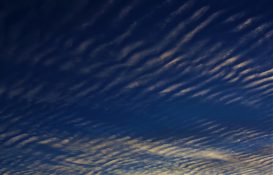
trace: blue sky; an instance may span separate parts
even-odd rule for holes
[[[179,1],[171,0],[143,0],[63,1],[7,0],[0,3],[0,174],[8,175],[39,174],[71,174],[140,175],[144,174],[169,175],[207,174],[240,175],[271,175],[273,170],[273,138],[272,134],[273,100],[273,5],[272,1],[198,0]]]

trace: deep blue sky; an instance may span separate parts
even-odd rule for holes
[[[95,1],[81,0],[77,1],[67,0],[59,1],[41,0],[1,0],[0,5],[0,174],[104,174],[108,175],[129,174],[218,174],[269,175],[273,174],[273,140],[272,136],[273,116],[273,1],[197,0],[180,1],[170,0],[109,0]]]

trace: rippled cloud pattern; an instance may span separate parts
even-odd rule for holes
[[[269,0],[252,1],[246,0],[201,0],[133,0],[129,1],[121,0],[62,0],[58,1],[46,0],[2,0],[0,4],[0,174],[7,175],[142,175],[273,175],[273,2]]]

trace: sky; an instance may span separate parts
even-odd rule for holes
[[[0,0],[0,174],[7,175],[135,175],[273,175],[273,167],[273,1],[269,0],[201,0],[128,0],[61,0],[57,1],[45,0]]]

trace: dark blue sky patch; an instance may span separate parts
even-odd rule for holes
[[[272,175],[273,75],[272,49],[273,25],[272,1],[266,0],[259,1],[235,0],[176,1],[172,0],[130,1],[119,0],[101,1],[36,1],[32,0],[22,1],[0,1],[0,174],[153,174],[165,173],[170,174],[255,174]]]

